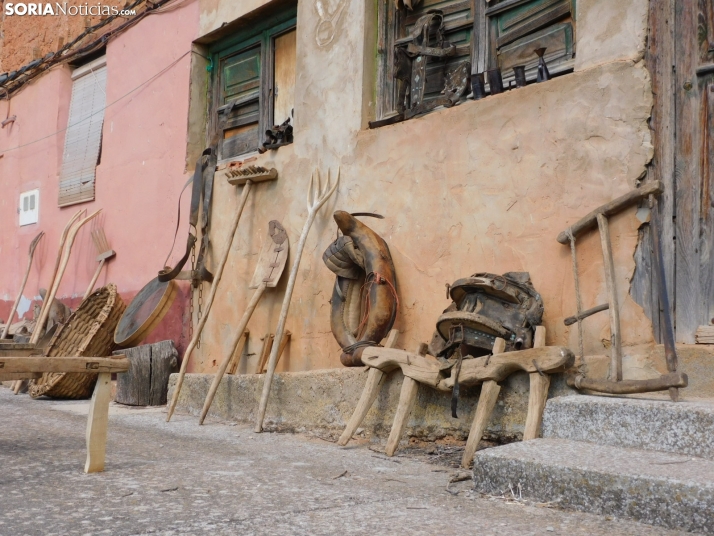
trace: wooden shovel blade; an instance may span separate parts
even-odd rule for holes
[[[255,289],[264,283],[268,288],[276,287],[283,272],[288,257],[289,245],[286,231],[280,223],[273,219],[268,226],[268,232],[263,244],[255,271],[249,287],[251,289]]]

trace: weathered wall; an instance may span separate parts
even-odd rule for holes
[[[387,218],[365,221],[389,243],[397,271],[401,307],[396,325],[403,333],[398,346],[410,348],[430,338],[437,316],[447,305],[443,284],[479,271],[529,271],[545,302],[548,343],[577,347],[575,329],[564,327],[562,319],[576,311],[569,249],[554,241],[558,233],[592,209],[631,189],[653,154],[648,123],[652,101],[649,76],[640,59],[646,33],[647,1],[578,1],[578,60],[575,73],[480,101],[471,101],[393,126],[363,131],[370,73],[374,66],[363,42],[367,17],[363,4],[349,1],[331,45],[319,47],[314,36],[320,17],[312,0],[298,3],[298,53],[294,145],[257,157],[257,163],[280,171],[278,183],[257,185],[248,202],[216,303],[191,369],[211,372],[229,348],[230,335],[252,292],[247,287],[270,219],[280,219],[295,243],[306,217],[305,192],[312,171],[342,168],[340,189],[321,211],[308,239],[287,324],[293,338],[278,370],[304,370],[339,367],[339,348],[330,332],[328,311],[334,278],[321,261],[321,254],[336,235],[331,213],[336,209],[379,212]],[[611,228],[625,345],[652,342],[650,322],[628,295],[639,222],[633,208],[612,219]],[[578,242],[584,308],[607,301],[599,239],[595,233]],[[241,371],[254,372],[262,334],[275,327],[286,280],[278,289],[268,291],[250,323],[251,337]],[[212,225],[213,254],[223,250],[228,225],[240,193],[218,173]],[[589,318],[586,327],[585,353],[602,354],[610,332],[606,313]],[[220,12],[226,2],[202,2],[202,22]]]
[[[111,246],[118,255],[105,266],[96,286],[114,282],[127,303],[162,267],[170,248],[176,223],[176,214],[179,192],[185,182],[186,122],[188,112],[191,41],[197,36],[198,2],[188,2],[178,9],[145,18],[136,26],[111,40],[107,47],[107,107],[104,120],[101,162],[96,171],[95,201],[61,209],[57,207],[59,176],[71,91],[70,69],[64,66],[56,68],[29,84],[10,101],[11,112],[18,120],[0,131],[0,178],[3,187],[0,199],[0,256],[3,275],[0,279],[0,318],[6,319],[25,270],[29,243],[40,230],[46,231],[38,249],[24,294],[27,302],[37,296],[39,288],[48,286],[55,260],[60,235],[67,221],[81,208],[90,213],[100,208],[104,211],[99,217]],[[96,268],[96,251],[91,239],[89,223],[78,234],[58,296],[74,308],[84,293]],[[40,189],[39,224],[18,227],[17,205],[20,192],[36,187]],[[184,288],[161,330],[152,339],[173,338],[180,346],[187,292]],[[149,83],[142,85],[179,58],[179,62]],[[8,104],[4,99],[0,104],[0,114],[5,118]],[[25,317],[32,317],[31,306],[27,303],[20,312],[29,311]],[[183,253],[176,251],[170,262],[175,262]],[[41,142],[25,145],[45,137]]]

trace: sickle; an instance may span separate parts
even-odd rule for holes
[[[332,295],[331,326],[334,336],[344,350],[340,358],[344,366],[362,366],[361,351],[363,347],[375,345],[385,337],[394,324],[397,310],[396,281],[395,270],[387,244],[381,237],[347,212],[337,210],[333,217],[344,236],[335,241],[325,253],[323,258],[330,269],[339,274]],[[369,304],[365,319],[359,320],[363,304]],[[350,243],[350,238],[355,251],[350,251]],[[339,256],[333,256],[342,251],[347,254]],[[328,262],[331,254],[336,262]],[[363,285],[366,296],[361,299]],[[362,269],[355,271],[356,266]]]

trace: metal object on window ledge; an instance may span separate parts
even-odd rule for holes
[[[281,125],[275,125],[270,129],[266,130],[266,139],[258,150],[262,154],[268,150],[272,150],[291,143],[293,142],[293,127],[290,123],[291,119],[288,117]]]
[[[537,82],[542,82],[546,81],[550,79],[550,74],[544,59],[544,55],[546,50],[545,46],[534,50],[534,51],[538,58]]]
[[[472,74],[471,78],[472,92],[473,92],[472,97],[475,100],[479,100],[487,96],[485,89],[484,73],[475,73],[477,74]]]
[[[515,84],[517,88],[524,87],[527,85],[526,75],[525,70],[527,68],[523,65],[515,66],[513,68],[515,80]]]
[[[486,72],[489,84],[491,96],[497,94],[504,92],[503,82],[501,73],[500,69],[496,68],[497,69],[491,69]]]

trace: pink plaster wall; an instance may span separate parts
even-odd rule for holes
[[[26,267],[28,245],[41,229],[46,234],[38,248],[24,294],[29,299],[37,296],[39,287],[48,287],[62,229],[76,211],[85,208],[89,213],[102,208],[99,220],[103,225],[108,241],[117,254],[100,275],[97,286],[114,282],[127,303],[163,266],[173,239],[179,193],[188,176],[185,170],[186,142],[191,54],[186,54],[179,62],[157,78],[126,97],[122,97],[189,51],[198,29],[198,2],[193,2],[173,11],[147,17],[136,26],[112,40],[107,47],[107,105],[104,121],[101,164],[97,167],[95,201],[60,209],[56,206],[64,136],[51,134],[66,127],[71,91],[70,69],[65,67],[54,69],[31,84],[10,101],[10,114],[17,116],[17,122],[0,131],[0,230],[0,318],[5,319],[14,300]],[[75,308],[96,269],[96,252],[90,236],[89,224],[78,235],[57,296]],[[17,208],[20,192],[40,188],[39,224],[19,227]],[[179,338],[188,293],[184,288],[163,326],[152,338]],[[187,224],[182,222],[178,248],[182,249]],[[8,150],[48,135],[48,139],[14,150]],[[8,107],[7,101],[1,101],[0,113],[4,119]],[[169,262],[174,262],[183,254],[177,250]],[[183,204],[185,216],[189,197],[185,194]]]

